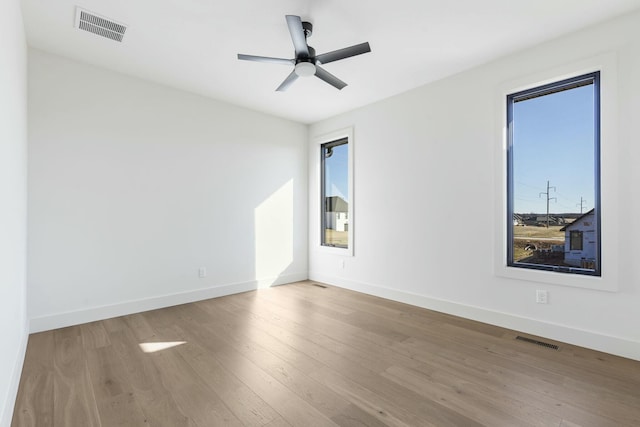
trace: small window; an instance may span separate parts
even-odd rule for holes
[[[507,266],[601,276],[600,213],[600,133],[599,71],[515,93],[507,96],[508,149],[507,154]]]
[[[349,248],[349,222],[348,218],[349,206],[349,187],[348,183],[349,173],[349,163],[348,138],[344,138],[326,143],[321,145],[321,204],[322,208],[321,217],[322,228],[321,233],[321,245],[340,248]]]
[[[583,249],[583,232],[581,231],[573,230],[575,231],[570,231],[570,250],[574,251],[582,251]]]

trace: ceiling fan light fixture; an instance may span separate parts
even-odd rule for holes
[[[311,76],[315,74],[316,70],[316,68],[314,64],[310,62],[300,62],[295,65],[295,72],[298,76],[303,77]]]

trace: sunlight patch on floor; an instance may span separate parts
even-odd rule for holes
[[[186,343],[186,341],[174,341],[170,342],[152,342],[140,343],[139,346],[143,352],[148,353],[152,353],[175,347]]]

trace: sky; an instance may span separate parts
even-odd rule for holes
[[[549,209],[551,213],[580,213],[580,204],[582,199],[582,211],[586,212],[594,207],[595,192],[594,179],[594,114],[593,110],[594,84],[514,103],[513,115],[514,213],[546,213],[546,194],[548,180],[550,185],[549,196],[558,200],[550,200]],[[325,186],[326,196],[339,196],[348,202],[348,144],[333,147],[333,155],[325,160]]]
[[[594,85],[589,85],[515,103],[513,110],[513,155],[514,213],[546,213],[546,194],[548,180],[550,186],[549,197],[558,199],[550,201],[548,210],[552,213],[579,213],[581,198],[587,202],[583,202],[583,213],[594,207],[595,190],[594,179],[595,164],[594,159],[594,112],[593,107]]]
[[[325,158],[325,188],[326,196],[337,196],[342,197],[345,201],[349,202],[348,183],[348,144],[343,144],[333,148],[333,153],[331,157]]]

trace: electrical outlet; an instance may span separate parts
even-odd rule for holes
[[[207,276],[207,274],[206,267],[200,267],[198,270],[198,274],[199,278],[203,278]]]
[[[548,291],[544,290],[536,290],[536,303],[543,304],[547,304],[548,302]]]

